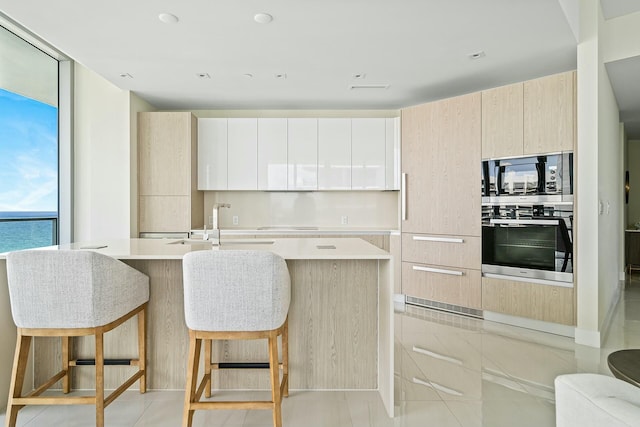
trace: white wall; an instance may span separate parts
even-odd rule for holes
[[[598,78],[599,63],[598,36],[598,15],[600,7],[598,0],[582,0],[580,11],[580,39],[577,49],[577,130],[576,177],[575,226],[577,231],[575,240],[577,309],[576,342],[597,347],[600,345],[598,306],[598,246],[599,242],[598,191]]]
[[[75,106],[74,129],[75,138],[74,147],[75,154],[74,165],[75,173],[74,178],[75,218],[74,241],[92,241],[104,238],[128,238],[130,234],[130,122],[129,113],[130,101],[129,92],[119,89],[92,71],[76,63],[75,72]]]
[[[620,138],[619,111],[607,73],[603,63],[601,63],[599,75],[598,132],[598,189],[599,197],[603,204],[604,211],[599,217],[598,231],[599,235],[598,255],[599,313],[599,328],[601,332],[605,331],[607,318],[617,300],[619,287],[618,280],[624,269],[622,260],[624,256],[619,249],[619,243],[624,240],[623,227],[621,220],[621,213],[624,205],[623,196],[623,146]]]
[[[609,319],[619,294],[619,279],[623,274],[624,266],[622,244],[624,237],[624,206],[623,191],[624,169],[624,143],[619,120],[619,111],[605,67],[606,49],[610,48],[605,29],[606,23],[602,14],[599,0],[580,0],[580,40],[578,46],[578,108],[577,201],[576,205],[577,247],[577,316],[576,343],[598,347],[602,344]]]

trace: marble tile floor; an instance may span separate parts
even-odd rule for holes
[[[283,402],[283,426],[318,427],[324,426],[339,427],[476,427],[529,426],[542,427],[555,425],[555,413],[553,379],[560,374],[578,372],[595,372],[611,375],[606,362],[609,353],[622,348],[640,348],[640,279],[629,282],[617,308],[603,348],[597,349],[575,345],[573,339],[406,305],[396,313],[396,418],[388,419],[376,391],[356,392],[351,391],[325,392],[292,391],[290,397]],[[175,427],[181,424],[183,393],[179,391],[151,391],[144,395],[132,391],[126,393],[106,409],[106,425],[110,427]],[[59,406],[55,407],[26,407],[18,415],[18,425],[29,427],[82,427],[94,425],[94,406]],[[265,427],[272,425],[270,410],[240,411],[198,411],[194,417],[194,426]],[[223,392],[220,399],[268,399],[268,392]],[[4,414],[0,414],[0,423],[4,424]]]

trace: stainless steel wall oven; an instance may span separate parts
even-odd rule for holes
[[[559,282],[565,286],[572,286],[573,280],[573,204],[538,204],[534,205],[483,205],[482,232],[482,271],[485,276],[512,276],[534,280]]]

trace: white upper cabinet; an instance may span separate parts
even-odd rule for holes
[[[352,189],[357,190],[386,190],[386,118],[353,118],[352,123]]]
[[[198,190],[301,191],[328,190],[398,190],[400,186],[400,118],[200,118],[198,122]]]
[[[318,190],[347,190],[351,189],[351,119],[345,118],[320,118],[318,121]]]
[[[288,190],[317,190],[318,177],[317,166],[318,158],[317,154],[318,144],[318,120],[314,118],[310,119],[306,118],[290,118],[288,121]]]
[[[257,130],[257,118],[230,118],[228,121],[228,140],[227,144],[228,150],[227,164],[228,172],[228,190],[257,190],[257,143],[258,139]]]
[[[386,118],[386,130],[385,142],[386,150],[386,169],[385,190],[400,190],[400,161],[401,155],[400,146],[401,136],[400,117],[395,118]]]
[[[287,118],[260,118],[258,121],[258,190],[287,190]]]
[[[199,118],[198,123],[198,190],[227,190],[227,119],[221,118]]]

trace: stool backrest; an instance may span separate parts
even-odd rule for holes
[[[91,251],[73,250],[29,250],[8,253],[7,258],[7,273],[12,315],[16,326],[23,328],[88,328],[106,325],[149,300],[149,280],[146,275],[111,257]]]
[[[286,263],[282,257],[267,251],[222,250],[224,251],[197,251],[186,254],[183,259],[185,321],[188,327],[193,330],[208,331],[259,331],[276,329],[282,325],[287,317],[290,301],[290,278]]]

